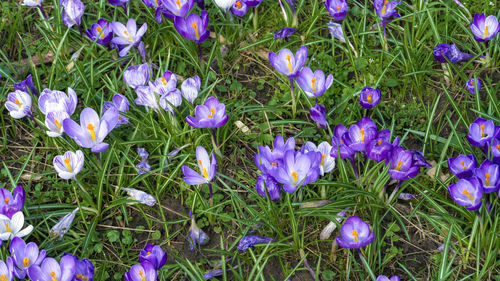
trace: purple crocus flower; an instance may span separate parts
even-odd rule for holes
[[[499,190],[500,186],[499,172],[500,172],[499,166],[495,164],[488,159],[487,159],[482,162],[480,166],[474,170],[474,176],[478,178],[482,184],[482,188],[484,193],[490,193]]]
[[[127,192],[127,196],[128,195],[130,200],[134,200],[140,202],[138,203],[144,204],[151,207],[155,205],[156,201],[156,199],[151,195],[143,191],[136,189],[132,188],[128,188],[122,187],[121,189]]]
[[[293,193],[296,189],[309,183],[317,180],[320,172],[319,165],[322,158],[320,152],[309,152],[305,153],[289,150],[285,152],[282,166],[277,167],[275,174],[273,175],[277,181],[283,184],[283,189],[289,193]]]
[[[244,251],[249,248],[253,249],[256,244],[263,244],[275,242],[279,241],[270,237],[252,235],[248,235],[244,237],[239,241],[237,249],[240,251]]]
[[[475,57],[474,55],[470,54],[460,51],[456,45],[454,44],[450,45],[446,44],[439,44],[434,47],[433,52],[435,59],[441,63],[448,63],[447,59],[454,64],[458,63],[462,61],[468,61]]]
[[[149,155],[149,154],[146,150],[146,149],[141,147],[137,147],[136,151],[142,160],[144,160],[148,159]]]
[[[14,267],[12,257],[7,257],[6,262],[5,262],[2,260],[0,260],[0,277],[3,277],[3,280],[8,281],[10,281],[15,280],[14,275]]]
[[[422,195],[420,194],[403,193],[400,193],[397,198],[401,200],[402,200],[408,201],[416,198]]]
[[[64,155],[58,155],[54,157],[53,162],[54,167],[60,178],[67,180],[70,179],[75,179],[77,174],[80,172],[83,167],[84,161],[84,155],[81,150],[77,150],[76,153],[71,151],[67,151]]]
[[[458,205],[465,206],[467,210],[475,211],[479,209],[482,203],[481,198],[482,200],[483,193],[482,186],[480,180],[475,177],[468,179],[461,179],[456,183],[449,186],[448,189],[450,195]]]
[[[115,94],[112,98],[112,102],[106,101],[103,106],[105,112],[111,108],[115,108],[120,112],[127,112],[129,109],[129,102],[127,98],[123,95],[119,94]],[[129,123],[129,119],[126,117],[120,114],[118,114],[118,121],[116,126],[127,124]]]
[[[49,231],[51,237],[59,236],[59,240],[62,240],[63,237],[69,230],[79,209],[79,206],[72,211],[66,214],[66,215],[59,219],[59,221],[51,228],[50,233]]]
[[[286,143],[281,135],[276,135],[274,142],[274,148],[272,151],[269,146],[258,146],[258,151],[254,157],[254,161],[256,165],[264,174],[273,175],[278,167],[283,166],[283,158],[286,151],[290,150],[294,150],[295,146],[295,138],[291,137],[287,139]]]
[[[488,151],[490,151],[494,163],[499,164],[500,164],[500,139],[498,138],[494,138],[491,143],[490,145],[488,142],[488,146],[485,147],[485,154],[488,154]]]
[[[26,276],[27,270],[32,264],[40,265],[46,256],[46,251],[44,250],[39,251],[37,244],[33,242],[26,244],[24,240],[18,237],[14,237],[11,242],[9,248],[12,258],[14,266],[13,268],[13,272],[16,277],[23,280]]]
[[[26,78],[25,80],[18,82],[14,84],[14,88],[15,90],[19,90],[27,93],[31,93],[33,95],[38,96],[38,92],[33,82],[31,73]]]
[[[296,28],[286,27],[285,27],[274,33],[273,34],[274,39],[284,39],[288,42],[289,41],[289,37],[293,35],[297,30]]]
[[[413,165],[413,161],[412,160],[413,156],[411,151],[405,150],[402,147],[398,146],[393,149],[391,158],[390,163],[389,173],[393,179],[400,180],[407,180],[416,176],[419,172],[419,168]]]
[[[159,112],[160,108],[158,101],[160,98],[156,92],[149,86],[139,86],[135,89],[137,96],[137,97],[134,101],[135,104],[145,106]]]
[[[364,117],[356,124],[352,125],[344,136],[343,139],[350,148],[354,151],[366,151],[366,145],[370,142],[377,137],[377,128],[375,123],[368,117]]]
[[[358,217],[356,216],[351,216],[343,224],[340,229],[340,236],[337,236],[336,240],[337,244],[343,248],[358,248],[363,247],[369,244],[374,240],[374,236],[373,232],[370,232],[370,228],[368,224]]]
[[[157,279],[157,273],[154,267],[150,262],[146,261],[139,264],[138,264],[131,266],[130,271],[125,273],[124,277],[126,281],[156,281]]]
[[[145,64],[131,66],[126,69],[123,74],[123,78],[125,82],[129,87],[136,88],[139,86],[145,86],[149,80],[150,78],[150,68],[148,63],[143,63]]]
[[[41,112],[46,115],[50,112],[66,112],[70,116],[74,113],[77,103],[77,97],[76,93],[72,88],[68,88],[68,94],[61,91],[46,89],[43,90],[39,98],[38,102],[38,106]],[[58,122],[62,123],[63,119]]]
[[[18,90],[14,92],[10,92],[7,97],[7,101],[5,104],[6,109],[8,110],[11,117],[15,119],[20,119],[26,116],[33,117],[31,109],[32,101],[31,97],[28,93]]]
[[[375,161],[380,162],[385,160],[389,160],[390,155],[393,148],[393,145],[389,143],[386,139],[376,136],[378,137],[373,140],[366,146],[367,158]]]
[[[469,178],[474,175],[473,174],[477,164],[475,158],[473,154],[463,155],[462,154],[456,157],[454,157],[448,158],[448,167],[453,174],[457,177],[461,179],[464,178]]]
[[[194,218],[193,216],[191,219],[191,224],[190,228],[188,232],[188,240],[191,252],[192,251],[194,251],[198,244],[201,246],[208,244],[210,238],[202,229],[198,227]]]
[[[381,95],[381,91],[377,89],[374,89],[370,87],[365,87],[361,90],[360,95],[360,103],[363,108],[368,109],[372,108],[378,104],[380,100]]]
[[[284,48],[277,54],[273,52],[269,52],[268,56],[270,62],[273,67],[281,73],[285,75],[290,79],[295,78],[299,76],[299,72],[304,65],[307,58],[308,51],[306,46],[301,46],[295,55],[288,49]]]
[[[239,17],[242,17],[246,14],[248,10],[248,6],[246,5],[245,1],[239,0],[237,0],[232,7],[232,10],[233,14]]]
[[[12,193],[8,190],[4,188],[0,188],[0,213],[10,218],[16,213],[22,211],[26,197],[24,188],[19,184],[13,191]]]
[[[195,76],[187,79],[182,82],[181,87],[182,96],[190,103],[193,104],[194,101],[197,97],[200,90],[201,85],[201,81],[200,77],[197,75]]]
[[[173,115],[175,115],[175,108],[181,105],[182,101],[182,98],[181,91],[176,88],[175,88],[169,92],[168,93],[161,96],[159,102],[160,106],[165,110],[169,112]]]
[[[155,269],[155,270],[159,270],[160,268],[164,266],[167,260],[167,255],[160,246],[149,244],[147,244],[144,249],[140,251],[139,258],[139,260],[141,264],[147,261],[151,263]]]
[[[279,184],[272,176],[268,175],[264,174],[266,175],[261,175],[257,178],[256,183],[256,190],[259,195],[265,198],[266,198],[268,193],[270,198],[270,199],[274,201],[280,198],[279,191],[280,193],[281,188]],[[267,189],[267,193],[266,192]]]
[[[108,109],[103,115],[101,120],[93,108],[86,108],[81,112],[80,119],[80,125],[71,119],[65,119],[63,122],[66,134],[75,140],[78,145],[82,147],[89,148],[96,153],[104,151],[108,148],[109,144],[102,142],[107,135],[116,125],[118,121],[118,110],[115,108]]]
[[[122,7],[125,13],[127,13],[127,4],[128,4],[130,0],[108,0],[109,5],[118,6]]]
[[[329,89],[333,82],[333,75],[329,74],[325,80],[325,73],[321,70],[317,70],[313,72],[309,67],[303,67],[300,72],[296,80],[297,82],[309,98],[313,98],[321,96],[327,89]]]
[[[321,128],[326,129],[328,125],[328,122],[326,116],[326,112],[325,107],[324,105],[316,104],[314,107],[310,108],[310,116]]]
[[[388,23],[390,17],[400,17],[396,9],[397,5],[401,4],[401,1],[378,0],[377,0],[374,0],[374,7],[377,14],[382,20],[383,22]]]
[[[136,169],[138,174],[141,175],[146,174],[146,173],[151,171],[151,167],[148,162],[148,161],[143,159],[137,164]]]
[[[325,2],[325,6],[327,10],[330,14],[336,21],[343,21],[347,13],[348,9],[347,1],[345,0],[326,0]]]
[[[200,170],[200,174],[197,173],[192,169],[185,165],[181,168],[184,175],[184,180],[187,184],[192,185],[197,185],[205,183],[209,183],[215,177],[217,160],[214,153],[212,153],[212,161],[210,161],[209,155],[204,147],[198,146],[196,150],[196,156],[198,164]]]
[[[97,44],[106,45],[110,42],[113,36],[112,30],[110,25],[105,19],[101,18],[94,24],[92,24],[91,28],[86,30],[86,34],[90,40],[95,41],[96,41]]]
[[[417,150],[411,150],[412,154],[413,166],[420,167],[424,167],[429,168],[433,166],[431,164],[427,162],[426,158],[424,157],[422,152]]]
[[[342,27],[339,23],[335,23],[332,21],[331,21],[327,23],[327,26],[332,36],[333,36],[339,40],[344,43],[346,42]]]
[[[85,5],[79,0],[60,0],[60,4],[63,8],[61,16],[64,23],[69,28],[76,24],[80,30],[80,27],[81,19],[84,13],[85,7]]]
[[[243,3],[244,1],[246,5],[250,7],[255,7],[259,5],[263,0],[243,0]],[[290,0],[286,0],[288,1]]]
[[[59,112],[50,112],[46,115],[45,124],[48,129],[46,132],[49,137],[57,137],[61,136],[64,132],[64,128],[63,128],[62,124],[65,119],[70,118],[70,117],[67,112],[63,111]]]
[[[214,277],[221,276],[223,275],[223,273],[222,269],[217,269],[210,271],[206,273],[204,273],[204,276],[205,280],[208,280]]]
[[[390,278],[388,278],[388,277],[384,275],[381,275],[377,277],[376,281],[400,281],[400,278],[397,276],[393,276]]]
[[[75,276],[76,268],[74,257],[70,255],[66,255],[61,258],[59,263],[53,258],[48,257],[44,259],[40,266],[35,264],[29,267],[27,273],[28,277],[32,280],[49,281],[57,280],[58,281],[73,281]]]
[[[93,281],[94,271],[94,267],[92,263],[87,259],[83,259],[81,260],[76,256],[66,253],[65,252],[63,256],[70,256],[74,259],[75,263],[75,273],[73,281]]]
[[[478,117],[470,124],[469,129],[469,134],[466,136],[470,144],[477,147],[484,147],[491,140],[494,135],[495,131],[495,125],[493,121],[484,119],[485,118]]]
[[[40,7],[42,4],[43,0],[24,0],[22,5],[28,6],[31,7]]]
[[[145,23],[141,26],[139,30],[137,30],[137,26],[136,21],[131,17],[127,22],[126,26],[119,22],[112,22],[111,27],[113,31],[117,37],[112,38],[112,42],[117,45],[125,46],[119,53],[120,57],[125,56],[133,46],[137,46],[141,41],[142,37],[147,30],[147,23]]]
[[[198,44],[204,42],[209,37],[210,31],[207,29],[209,20],[207,11],[203,10],[201,12],[201,17],[196,14],[192,13],[185,19],[182,17],[174,17],[174,26],[179,33],[180,34],[187,39],[195,41]]]
[[[483,42],[491,40],[500,30],[500,25],[497,18],[495,16],[491,15],[487,17],[483,14],[475,14],[473,21],[470,25],[470,27],[476,41]]]
[[[184,18],[189,12],[193,6],[195,1],[191,0],[161,0],[162,5],[168,10],[167,14],[164,15],[168,17],[170,18],[179,17],[180,17]]]
[[[195,117],[187,116],[185,120],[190,125],[195,128],[214,128],[223,126],[228,121],[228,116],[226,113],[226,108],[225,104],[218,101],[216,97],[210,96],[204,103],[203,105],[199,105],[195,107]]]
[[[344,136],[347,135],[348,130],[347,129],[344,125],[340,124],[335,127],[334,132],[334,136],[333,136],[331,141],[332,145],[332,149],[330,153],[332,157],[337,158],[339,155],[339,151],[340,153],[340,158],[343,159],[350,158],[354,156],[355,152],[352,148],[348,146],[346,142],[344,140]]]
[[[168,12],[165,8],[161,0],[142,0],[145,5],[149,7],[154,7],[155,9],[155,19],[158,23],[162,23],[163,19],[162,14],[166,14],[164,15],[170,18],[172,18],[172,16]]]
[[[472,78],[466,82],[466,86],[469,92],[474,95],[476,93],[476,89],[477,87],[477,92],[479,93],[481,89],[481,80],[480,80],[477,78]]]

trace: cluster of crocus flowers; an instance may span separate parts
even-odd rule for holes
[[[350,249],[357,249],[366,246],[371,243],[374,239],[374,233],[370,231],[369,225],[360,218],[356,216],[351,216],[343,224],[340,229],[340,235],[335,239],[338,245],[343,248]]]
[[[124,26],[121,22],[113,22],[110,24],[113,31],[116,36],[112,40],[113,43],[121,47],[119,54],[121,57],[126,56],[132,47],[137,46],[144,59],[145,55],[145,51],[144,44],[141,40],[143,36],[147,30],[147,23],[144,23],[137,31],[137,26],[136,21],[131,17]]]
[[[92,263],[86,259],[81,260],[76,256],[66,253],[65,252],[58,263],[56,259],[49,257],[46,258],[38,264],[31,265],[27,270],[28,277],[32,280],[51,280],[66,281],[81,280],[92,281],[94,276],[94,267]]]
[[[157,271],[165,265],[167,259],[167,255],[160,246],[149,244],[147,244],[144,249],[140,251],[139,258],[139,264],[132,265],[129,271],[125,273],[124,277],[126,281],[156,281],[158,276]]]
[[[11,192],[4,188],[0,188],[0,199],[4,199],[0,203],[0,240],[4,241],[18,237],[23,237],[31,233],[33,226],[29,225],[24,229],[24,215],[22,211],[25,200],[25,192],[23,187],[19,185]]]

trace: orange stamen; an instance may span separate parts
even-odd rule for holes
[[[192,29],[193,27],[195,33],[195,37],[198,41],[199,37],[199,33],[197,27],[197,22],[193,22],[192,25]]]
[[[238,9],[241,9],[242,6],[240,1],[236,1],[236,3],[235,4]]]
[[[18,100],[16,99],[14,102],[19,106],[17,107],[21,108],[23,104],[24,103],[22,103]]]
[[[128,40],[130,42],[134,41],[133,40],[131,36],[130,35],[127,30],[124,30],[124,34],[127,36],[126,40]]]
[[[23,264],[26,269],[29,265],[29,258],[27,257],[26,256],[23,260]]]
[[[469,198],[470,201],[474,201],[474,196],[466,190],[465,190],[461,193],[465,195]]]
[[[316,84],[315,84],[317,80],[315,79],[317,78],[312,78],[311,83],[312,87],[312,91],[315,92],[316,92]]]
[[[489,173],[485,173],[485,185],[488,186],[490,185],[490,179],[491,175]]]
[[[367,102],[370,103],[372,102],[372,94],[368,94],[367,97]]]
[[[382,11],[382,14],[385,15],[387,11],[387,4],[390,2],[387,0],[385,0]]]
[[[294,181],[294,183],[296,183],[298,178],[298,173],[296,172],[292,172],[292,174],[291,174]]]
[[[286,59],[288,62],[288,68],[290,73],[294,72],[293,71],[293,68],[291,62],[291,57],[292,56],[288,55],[287,54]]]
[[[70,160],[71,159],[67,158],[65,159],[64,160],[65,164],[69,172],[72,173],[72,168],[70,164]]]
[[[400,170],[403,163],[403,161],[398,161],[398,165],[394,168],[397,172],[398,171]]]
[[[10,199],[9,198],[5,198],[4,201],[8,206]]]
[[[354,242],[358,242],[359,240],[358,236],[359,236],[358,232],[356,230],[352,230],[352,234]]]
[[[215,109],[213,108],[211,108],[210,111],[212,113],[208,114],[208,118],[213,118],[213,116],[215,113]]]
[[[94,132],[95,127],[91,124],[89,124],[87,125],[87,129],[88,129],[90,134],[93,141],[96,141],[95,130]]]
[[[365,134],[364,133],[365,129],[363,128],[361,128],[359,132],[360,132],[361,136],[361,142],[363,142],[364,144],[365,140]]]

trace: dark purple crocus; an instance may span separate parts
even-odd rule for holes
[[[493,121],[484,119],[485,118],[478,117],[470,124],[469,128],[469,132],[467,138],[470,144],[477,147],[484,147],[491,140],[494,135],[495,131],[495,125]]]
[[[225,104],[218,101],[216,97],[210,96],[204,103],[203,105],[199,105],[195,107],[195,117],[189,116],[186,117],[186,122],[190,125],[195,128],[214,128],[223,126],[228,121],[228,116],[226,113],[226,108]]]
[[[15,271],[14,269],[13,260],[11,257],[7,257],[6,262],[5,262],[2,260],[0,260],[0,277],[3,277],[3,280],[8,281],[10,281],[15,280],[13,272]]]
[[[321,153],[312,151],[311,152],[303,153],[300,151],[296,152],[291,150],[285,152],[283,159],[283,165],[278,167],[277,168],[272,176],[279,182],[283,184],[283,188],[286,192],[291,193],[295,192],[296,189],[309,183],[316,181],[320,173],[320,168],[319,168],[322,157]]]
[[[18,237],[14,237],[11,242],[9,246],[10,253],[12,257],[14,265],[14,270],[13,272],[16,277],[20,279],[24,279],[27,273],[27,269],[34,264],[39,265],[45,259],[46,255],[46,251],[44,250],[39,251],[37,244],[33,242],[26,244],[24,240]]]
[[[157,279],[157,271],[156,271],[151,263],[147,261],[145,261],[145,262],[131,266],[130,271],[125,273],[124,277],[126,281],[156,281]]]
[[[377,128],[375,123],[368,117],[364,117],[356,124],[352,125],[344,136],[343,139],[350,148],[354,151],[366,151],[366,145],[376,138],[377,134]]]
[[[53,258],[45,258],[40,266],[35,264],[29,267],[27,273],[28,277],[32,280],[49,281],[73,281],[75,276],[76,268],[75,261],[72,255],[63,255],[59,263]]]
[[[256,190],[259,195],[265,198],[266,198],[268,193],[271,200],[276,200],[280,198],[279,191],[280,193],[281,188],[279,184],[272,176],[268,175],[261,175],[257,178],[256,183]]]
[[[347,13],[348,9],[347,1],[345,0],[326,0],[325,2],[325,6],[327,10],[330,14],[336,21],[343,21]]]
[[[300,72],[296,80],[299,85],[309,98],[315,98],[321,96],[324,92],[330,88],[333,82],[333,75],[329,74],[325,80],[325,73],[321,70],[317,70],[313,72],[309,67],[303,67]]]
[[[274,33],[273,34],[274,39],[284,39],[288,42],[289,41],[289,37],[293,35],[297,30],[296,28],[286,27],[285,27]]]
[[[373,140],[366,146],[367,158],[375,161],[380,162],[385,160],[389,160],[390,155],[393,148],[393,145],[383,138],[379,137],[377,137],[377,138]]]
[[[475,158],[473,154],[463,155],[461,154],[460,156],[448,158],[448,166],[451,172],[457,177],[461,179],[464,178],[469,178],[474,175],[473,174],[477,164]]]
[[[163,19],[162,15],[164,14],[168,17],[166,14],[168,14],[167,10],[165,10],[161,0],[142,0],[145,5],[149,7],[154,7],[155,9],[155,19],[158,23],[162,23]]]
[[[398,146],[393,149],[391,158],[390,163],[389,173],[393,179],[398,180],[407,180],[416,176],[419,171],[418,167],[413,165],[413,156],[411,151],[405,150],[402,147]]]
[[[217,269],[204,273],[204,276],[205,280],[208,280],[214,277],[221,276],[223,275],[223,273],[222,269]]]
[[[487,17],[483,14],[475,14],[473,21],[470,25],[470,27],[476,41],[483,42],[491,40],[500,30],[500,25],[497,18],[493,14]]]
[[[374,240],[374,236],[373,232],[370,232],[370,228],[368,224],[358,217],[356,216],[351,216],[343,224],[340,229],[340,236],[337,236],[336,240],[337,244],[343,248],[349,249],[350,248],[360,248],[365,246],[369,244]]]
[[[318,125],[319,126],[324,129],[327,129],[328,123],[326,116],[326,112],[325,107],[324,105],[316,104],[314,107],[310,108],[310,116]]]
[[[145,86],[148,82],[150,78],[151,72],[150,68],[148,63],[145,63],[141,65],[134,65],[129,67],[125,70],[123,74],[123,78],[126,84],[130,87],[134,88],[134,89],[140,86]]]
[[[194,0],[160,0],[162,4],[162,6],[166,8],[168,13],[164,13],[165,16],[173,19],[175,17],[180,17],[184,18],[189,12],[192,8],[194,4]]]
[[[412,165],[418,167],[424,167],[429,168],[433,166],[431,164],[427,162],[426,158],[424,157],[422,152],[417,150],[411,150],[412,155],[413,163]]]
[[[246,5],[250,7],[255,7],[259,5],[263,0],[243,0],[243,3],[244,1]]]
[[[489,144],[485,147],[485,154],[488,154],[488,151],[490,151],[494,163],[499,164],[500,164],[500,139],[498,138],[494,138],[491,143],[492,144],[487,143]]]
[[[488,159],[487,159],[482,162],[480,166],[474,170],[474,176],[478,178],[482,184],[482,188],[484,193],[490,193],[499,190],[500,186],[499,172],[499,166],[495,164]]]
[[[60,4],[63,8],[61,15],[64,23],[69,28],[76,24],[80,30],[80,27],[81,19],[84,13],[85,7],[85,5],[79,0],[60,0]]]
[[[362,107],[368,109],[372,108],[378,104],[380,100],[381,95],[381,91],[377,89],[374,89],[370,87],[365,87],[361,90],[360,95],[360,103]]]
[[[457,183],[449,185],[448,190],[450,195],[456,203],[462,206],[465,206],[467,210],[475,211],[479,209],[482,203],[481,198],[482,200],[483,193],[482,186],[480,181],[477,177],[473,177],[469,179],[460,179]]]
[[[13,191],[11,194],[8,190],[4,188],[0,188],[0,213],[10,218],[17,212],[22,211],[24,205],[25,199],[25,192],[24,188],[19,184]]]
[[[248,11],[248,7],[244,0],[237,0],[232,7],[232,10],[233,14],[239,17],[243,17],[247,12]]]
[[[18,82],[14,84],[14,88],[15,90],[19,90],[23,92],[30,93],[33,95],[38,96],[38,92],[33,82],[31,73],[26,78],[25,80]]]
[[[256,244],[263,244],[275,242],[279,241],[270,237],[252,235],[248,235],[244,237],[239,241],[237,249],[240,251],[244,251],[249,248],[253,249]]]
[[[355,152],[353,149],[348,146],[344,140],[344,136],[346,135],[348,131],[346,127],[344,125],[340,124],[335,127],[334,132],[334,136],[333,136],[331,141],[332,145],[332,149],[330,153],[331,156],[337,159],[340,153],[340,158],[343,159],[350,158],[354,156]]]
[[[116,109],[120,112],[127,112],[129,109],[129,102],[127,98],[123,95],[119,94],[115,94],[112,98],[112,102],[106,101],[103,106],[105,112],[111,108],[115,108]],[[120,114],[118,114],[118,121],[116,125],[117,128],[120,125],[128,124],[130,120],[126,117]]]
[[[114,6],[118,6],[122,7],[125,13],[127,13],[127,5],[130,0],[108,0],[109,4]]]
[[[90,40],[95,41],[96,41],[97,44],[106,45],[110,42],[113,36],[113,33],[110,25],[105,19],[101,18],[94,24],[92,24],[91,28],[86,30],[86,34]]]
[[[140,251],[139,258],[139,260],[141,264],[147,261],[151,263],[155,269],[155,270],[159,270],[160,268],[164,266],[167,260],[167,255],[162,249],[160,246],[149,244],[147,244],[144,249]]]
[[[63,257],[65,256],[69,256],[73,258],[75,262],[75,273],[73,281],[93,281],[94,271],[94,267],[92,263],[87,259],[83,259],[81,260],[76,256],[66,253],[64,253]]]
[[[388,278],[388,277],[384,275],[381,275],[377,277],[376,281],[400,281],[400,280],[399,276],[393,276],[390,278]]]
[[[449,61],[448,60],[454,64],[464,61],[468,61],[475,57],[474,55],[470,54],[460,51],[456,45],[454,44],[450,45],[446,44],[439,44],[435,46],[433,50],[433,54],[436,60],[441,63],[446,63]]]
[[[295,55],[288,49],[284,48],[277,54],[273,52],[269,52],[268,56],[270,62],[273,67],[281,73],[285,75],[290,79],[295,78],[299,76],[299,72],[304,65],[307,58],[308,51],[306,46],[301,46]]]
[[[470,93],[474,95],[476,92],[476,88],[478,93],[479,93],[481,89],[481,80],[480,80],[477,78],[472,78],[466,82],[466,87]]]
[[[207,11],[203,10],[201,12],[201,17],[194,13],[190,14],[185,20],[183,17],[174,17],[174,25],[177,31],[186,39],[195,41],[198,44],[204,42],[209,37],[210,31],[207,29],[209,20]]]

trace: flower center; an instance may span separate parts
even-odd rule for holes
[[[130,35],[127,30],[124,30],[124,34],[127,36],[126,40],[130,42],[134,41],[133,40],[131,36]]]
[[[378,143],[376,144],[380,145],[382,145],[380,144],[384,141],[380,140],[376,142]]]
[[[177,4],[180,10],[181,6],[180,0],[176,0],[176,4]]]
[[[213,116],[215,113],[215,109],[214,108],[210,108],[210,114],[208,114],[208,118],[213,118]]]
[[[270,164],[276,167],[279,165],[275,162],[273,162]]]
[[[500,144],[497,144],[496,147],[497,150],[500,150]]]
[[[481,138],[483,138],[487,135],[484,133],[485,126],[483,123],[480,127],[481,131]]]
[[[11,234],[12,231],[10,227],[9,228],[9,223],[5,223],[6,232],[10,232]]]
[[[488,31],[488,27],[486,24],[483,36],[483,38],[484,40],[487,36],[488,38],[489,32]]]
[[[363,142],[365,142],[365,132],[364,134],[365,129],[363,128],[361,128],[359,132],[361,134],[361,138],[360,136],[361,142],[365,143]]]
[[[324,154],[322,154],[322,158],[320,164],[322,166],[324,166],[324,160],[326,155]]]
[[[0,280],[3,281],[8,281],[7,277],[6,276],[2,274],[1,276],[0,274]]]
[[[356,230],[352,230],[352,234],[354,242],[358,242],[359,240],[358,236],[359,236],[358,232]]]
[[[139,269],[138,273],[141,278],[141,281],[146,281],[146,279],[144,275],[143,277],[143,272],[140,270]]]
[[[198,160],[198,162],[202,169],[203,177],[206,177],[204,178],[208,179],[208,174],[206,168],[204,168],[201,160]]]
[[[61,125],[59,121],[57,120],[58,119],[54,120],[55,126],[56,124],[57,129],[61,129]]]
[[[52,281],[57,281],[57,278],[55,277],[55,273],[53,270],[50,274],[51,278],[52,276]]]
[[[338,5],[336,5],[337,10],[339,13],[340,9],[340,6]]]
[[[23,104],[24,103],[20,102],[17,98],[14,102],[18,105],[19,108],[21,108]]]
[[[167,84],[167,82],[165,77],[162,77],[161,80],[162,83],[165,87]]]
[[[5,198],[4,201],[8,206],[10,199],[9,198]]]
[[[490,185],[490,176],[492,176],[488,173],[485,173],[485,185],[488,186]]]
[[[474,201],[474,196],[466,190],[465,190],[461,193],[467,196],[470,201]]]
[[[394,168],[397,172],[398,171],[400,170],[403,163],[403,161],[398,161],[398,165]]]
[[[466,170],[468,168],[465,166],[465,162],[464,161],[460,161],[460,163],[462,166],[463,170]]]
[[[88,278],[86,275],[78,274],[77,273],[76,277],[81,279],[85,281],[89,279]]]
[[[242,6],[240,1],[236,1],[236,3],[235,4],[238,9],[241,9],[241,5]]]
[[[472,86],[474,86],[474,81],[472,79],[470,82],[471,87]]]
[[[100,33],[100,38],[103,39],[105,38],[104,34],[100,32],[103,30],[102,29],[99,25],[98,27],[97,25],[96,30],[99,34]]]
[[[72,168],[70,164],[70,160],[69,158],[65,158],[64,161],[65,164],[69,172],[72,173]]]
[[[288,62],[288,68],[290,73],[294,72],[293,71],[293,68],[291,62],[291,57],[292,56],[288,55],[287,54],[286,59]]]
[[[197,27],[197,22],[193,22],[192,24],[192,28],[194,29],[196,39],[198,40],[199,38],[199,33]]]
[[[148,255],[150,255],[152,253],[148,251],[147,254]]]
[[[29,258],[27,257],[26,256],[23,260],[23,264],[26,269],[29,265]]]
[[[372,103],[372,94],[368,94],[367,97],[367,101],[368,103]]]
[[[312,87],[312,91],[315,92],[316,92],[316,84],[315,84],[317,80],[315,79],[317,78],[312,78],[311,83]]]
[[[298,183],[297,182],[298,177],[298,173],[294,171],[294,172],[291,173],[293,180],[294,180],[294,184]]]
[[[90,134],[93,141],[96,141],[95,128],[92,124],[88,124],[87,126],[87,130],[88,129]]]
[[[390,2],[387,0],[385,0],[384,3],[382,11],[382,15],[385,15],[387,11],[387,4]]]

